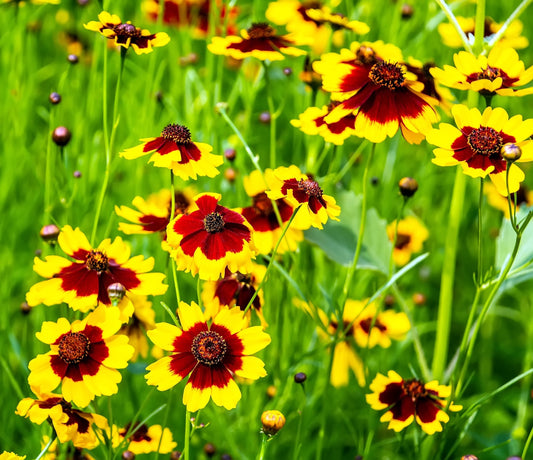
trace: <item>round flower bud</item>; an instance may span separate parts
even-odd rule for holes
[[[79,60],[78,56],[75,54],[70,54],[67,56],[67,60],[72,64],[77,64]]]
[[[287,76],[291,76],[292,74],[292,68],[288,67],[285,67],[283,70],[284,75]]]
[[[414,12],[414,9],[412,5],[406,3],[402,5],[401,10],[401,15],[403,19],[408,19],[412,17]]]
[[[461,460],[479,460],[477,459],[479,458],[474,455],[466,455],[461,457]]]
[[[224,176],[227,181],[231,183],[232,183],[235,181],[237,173],[236,172],[233,168],[227,168],[224,172]]]
[[[205,454],[210,458],[214,456],[216,452],[216,448],[213,443],[208,443],[204,445],[203,449]]]
[[[262,413],[261,420],[262,424],[264,433],[270,436],[274,435],[284,426],[285,422],[285,418],[283,414],[279,411],[275,410],[269,410]]]
[[[124,296],[126,292],[125,287],[120,283],[113,283],[109,285],[107,289],[108,295],[113,305],[114,305],[121,301]]]
[[[181,452],[177,451],[173,451],[170,456],[170,460],[178,460],[180,459],[182,455]]]
[[[132,452],[128,450],[127,450],[123,452],[122,457],[123,460],[134,460],[135,458],[135,454]]]
[[[274,385],[270,385],[267,389],[266,393],[268,398],[272,399],[273,398],[274,398],[277,392],[277,390],[275,386]]]
[[[232,458],[230,454],[224,453],[226,454],[222,454],[220,458],[222,459],[220,460],[232,460]]]
[[[60,232],[60,229],[54,224],[50,224],[42,227],[40,231],[40,235],[41,237],[45,242],[52,243],[52,244],[56,242]]]
[[[514,162],[521,158],[522,153],[521,148],[517,145],[513,143],[508,143],[504,145],[503,145],[501,149],[501,154],[503,158],[504,159],[508,162]]]
[[[77,179],[81,178],[82,176],[82,174],[79,170],[75,170],[73,173],[73,177]]]
[[[271,120],[271,114],[267,111],[263,111],[259,116],[259,121],[264,124],[270,124]]]
[[[27,302],[22,302],[20,306],[20,310],[23,315],[28,315],[31,311],[32,307],[29,306]]]
[[[224,157],[229,161],[234,161],[236,156],[236,150],[233,148],[228,148],[224,150]]]
[[[294,375],[294,381],[299,384],[301,384],[307,379],[307,375],[306,374],[302,372],[299,372]]]
[[[412,178],[408,177],[403,177],[399,182],[399,189],[401,194],[406,198],[408,198],[414,195],[418,188],[418,184],[416,180]]]
[[[63,147],[64,146],[68,144],[71,138],[71,133],[68,128],[67,128],[63,126],[59,126],[53,131],[52,135],[52,139],[56,145]]]
[[[418,293],[413,294],[412,298],[415,305],[419,306],[423,306],[426,302],[427,300],[426,296],[422,293],[416,292]]]
[[[54,105],[56,105],[60,103],[61,101],[61,96],[60,94],[56,92],[52,92],[49,96],[49,101]]]

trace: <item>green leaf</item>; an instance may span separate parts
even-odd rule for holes
[[[320,247],[331,260],[343,266],[348,267],[352,264],[356,246],[361,217],[362,195],[356,195],[351,191],[344,191],[337,195],[337,202],[341,208],[340,222],[330,221],[322,230],[311,228],[305,232],[305,238],[310,242]],[[387,274],[392,246],[388,238],[386,230],[386,221],[380,218],[375,209],[368,209],[366,216],[366,226],[363,238],[363,244],[357,268],[375,270]]]

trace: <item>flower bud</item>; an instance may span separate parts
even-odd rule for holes
[[[275,386],[274,385],[270,385],[267,389],[266,393],[268,398],[272,399],[273,398],[274,398],[277,392],[277,390]]]
[[[466,455],[461,457],[461,460],[479,460],[477,459],[479,458],[474,455]]]
[[[284,426],[285,422],[285,418],[283,414],[279,411],[275,410],[269,410],[262,413],[261,420],[262,424],[264,433],[270,436],[274,435]]]
[[[259,116],[259,121],[264,124],[270,124],[271,120],[271,114],[267,111],[263,111]]]
[[[216,448],[213,443],[208,443],[204,445],[203,449],[205,454],[210,458],[214,456],[216,452]]]
[[[123,460],[134,460],[135,458],[135,454],[132,452],[128,450],[127,450],[123,452],[122,457]]]
[[[416,180],[412,178],[408,177],[403,177],[399,182],[399,189],[401,194],[406,198],[408,198],[414,195],[418,188],[418,184]]]
[[[67,56],[67,60],[72,64],[77,64],[79,61],[79,59],[77,55],[75,54],[70,54]]]
[[[229,161],[234,161],[236,156],[236,150],[233,148],[228,148],[224,150],[224,157]]]
[[[56,92],[52,92],[49,96],[49,100],[51,104],[56,105],[60,103],[61,101],[61,96],[60,94]]]
[[[414,13],[414,9],[412,5],[405,3],[404,3],[401,8],[401,15],[403,19],[408,19],[412,17]]]
[[[504,145],[503,145],[501,149],[501,154],[503,158],[504,159],[508,162],[514,162],[521,158],[522,153],[521,148],[516,144],[512,143],[508,143]]]
[[[284,75],[287,76],[291,76],[293,72],[291,67],[285,67],[283,70]]]
[[[40,231],[40,235],[42,239],[46,242],[53,244],[56,242],[60,232],[60,229],[54,224],[50,224],[42,227]]]
[[[73,177],[77,179],[81,178],[82,176],[82,174],[79,170],[75,170],[73,173]]]
[[[125,287],[120,283],[113,283],[108,286],[107,291],[109,298],[111,301],[113,305],[115,305],[119,303],[125,295],[126,291]]]
[[[173,451],[170,456],[170,460],[179,460],[182,456],[181,452],[177,451]]]
[[[53,131],[52,135],[52,139],[56,145],[61,146],[61,147],[66,146],[69,142],[71,138],[71,133],[68,128],[67,128],[63,126],[59,126]]]
[[[416,292],[418,293],[413,294],[412,298],[415,305],[419,306],[423,306],[426,302],[427,300],[426,296],[422,293]]]
[[[307,375],[305,373],[301,372],[294,374],[294,381],[299,384],[301,384],[307,379]]]
[[[28,315],[31,311],[32,307],[29,306],[27,302],[22,302],[20,306],[20,310],[23,315]]]
[[[231,183],[232,183],[235,181],[237,173],[236,172],[233,168],[227,168],[224,172],[224,176],[227,181]]]

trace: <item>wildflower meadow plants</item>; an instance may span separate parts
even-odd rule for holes
[[[532,455],[533,309],[533,197],[533,69],[531,0],[496,1],[392,0],[329,1],[123,0],[0,1],[3,145],[0,191],[2,239],[0,273],[4,306],[0,313],[1,370],[0,459],[270,459],[525,459]]]

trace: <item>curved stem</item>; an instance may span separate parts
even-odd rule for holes
[[[436,0],[436,2],[441,8],[447,17],[450,22],[455,28],[460,37],[466,51],[473,53],[472,48],[464,32],[458,22],[454,14],[447,4],[444,0]]]
[[[528,7],[532,0],[523,0],[513,12],[498,31],[491,39],[488,44],[489,48],[492,48],[501,38],[505,33],[512,22],[520,16],[524,10]]]

